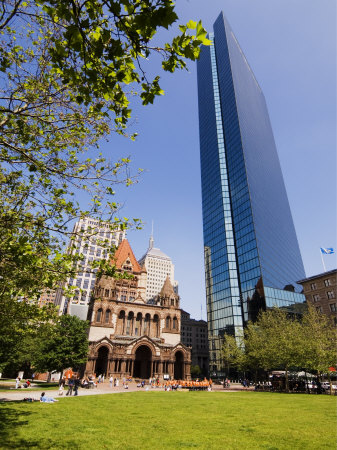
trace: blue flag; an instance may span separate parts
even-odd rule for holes
[[[334,249],[332,248],[320,248],[322,254],[334,254]]]

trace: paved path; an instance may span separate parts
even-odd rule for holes
[[[128,389],[124,389],[123,386],[115,387],[111,388],[108,382],[100,383],[97,388],[89,389],[80,388],[78,392],[78,396],[111,394],[114,393],[123,393],[139,391],[164,391],[164,388],[153,388],[146,386],[143,388],[138,388],[135,382],[128,383]],[[43,386],[41,386],[41,390],[22,389],[14,390],[11,392],[0,392],[0,401],[18,401],[28,397],[39,400],[41,392],[43,392]],[[218,385],[213,385],[213,392],[237,392],[242,390],[242,386],[238,384],[239,385],[232,385],[230,389],[223,389],[223,387]],[[56,399],[66,397],[67,387],[64,391],[63,397],[58,395],[58,389],[52,390],[46,390],[46,396],[56,398]],[[252,391],[252,388],[248,389]]]

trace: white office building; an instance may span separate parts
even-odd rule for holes
[[[158,248],[154,248],[154,243],[153,236],[151,236],[149,242],[149,247],[146,253],[139,261],[140,265],[145,267],[147,271],[147,276],[146,299],[149,302],[153,301],[154,299],[160,292],[168,275],[172,285],[176,294],[178,294],[178,283],[174,279],[174,265],[170,257],[165,254]]]
[[[68,278],[64,286],[66,288],[73,286],[76,288],[74,296],[69,300],[63,295],[63,289],[59,289],[57,293],[55,303],[60,306],[59,313],[64,314],[66,313],[77,316],[84,320],[87,318],[87,312],[92,290],[93,290],[96,279],[95,271],[91,267],[91,263],[95,260],[101,260],[107,258],[107,251],[106,247],[118,246],[125,237],[125,231],[111,231],[111,224],[94,219],[89,217],[85,217],[77,222],[74,227],[73,232],[75,239],[68,245],[68,250],[76,254],[81,254],[85,257],[79,264],[80,269],[75,278]],[[104,248],[100,243],[104,242]]]

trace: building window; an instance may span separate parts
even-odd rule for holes
[[[315,290],[316,288],[316,283],[312,283],[311,286],[311,290]]]
[[[327,293],[327,297],[328,299],[332,299],[335,298],[334,291],[328,291]]]
[[[105,315],[105,323],[109,323],[110,319],[110,310],[106,310]]]
[[[127,319],[126,332],[127,335],[132,335],[133,331],[133,322],[134,316],[133,312],[129,312]]]
[[[177,328],[177,319],[175,316],[173,319],[173,329],[176,330],[177,330],[178,326]]]
[[[170,319],[169,315],[166,319],[166,328],[169,329],[170,327]]]
[[[318,302],[320,300],[320,296],[318,294],[314,294],[316,295],[313,295],[313,300],[314,302]]]
[[[337,311],[336,304],[337,303],[333,303],[329,305],[330,307],[330,311],[332,312],[336,312]]]
[[[109,297],[109,289],[105,289],[105,296],[108,297]]]
[[[324,285],[327,287],[331,285],[330,279],[326,279],[325,281],[324,279]]]
[[[96,317],[96,322],[100,322],[102,317],[102,309],[100,309],[102,308],[98,309]]]

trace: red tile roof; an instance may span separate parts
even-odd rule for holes
[[[130,245],[127,239],[124,239],[118,247],[115,254],[112,262],[116,265],[117,269],[119,269],[123,270],[123,266],[128,258],[129,258],[130,261],[134,272],[141,272],[141,268],[135,257]]]

